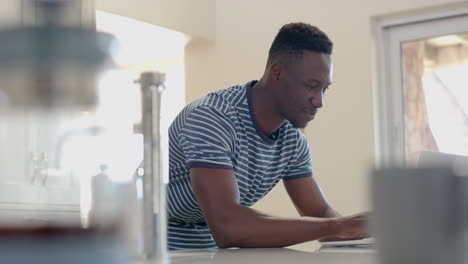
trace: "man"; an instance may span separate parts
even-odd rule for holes
[[[168,202],[169,220],[169,249],[228,247],[282,247],[317,239],[352,239],[364,236],[364,214],[343,217],[330,207],[313,177],[309,149],[305,138],[298,128],[305,128],[323,105],[323,97],[332,81],[332,64],[330,56],[333,44],[324,33],[314,26],[302,23],[292,23],[282,27],[271,46],[265,72],[261,79],[214,92],[187,105],[170,126],[170,177]],[[294,218],[280,218],[267,215],[249,207],[266,195],[281,179],[301,216]]]

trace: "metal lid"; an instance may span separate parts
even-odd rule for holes
[[[105,33],[99,33],[93,30],[82,28],[65,26],[47,25],[46,26],[24,27],[9,29],[0,31],[0,67],[11,67],[18,64],[43,65],[46,63],[71,63],[85,67],[91,66],[98,67],[102,66],[111,61],[112,55],[112,46],[116,39],[112,35]]]
[[[95,105],[97,101],[96,79],[103,68],[112,65],[112,52],[117,40],[109,33],[98,33],[93,29],[62,25],[59,20],[65,5],[63,1],[41,0],[34,0],[40,12],[42,24],[31,26],[23,26],[0,30],[0,103],[4,105],[10,105],[17,108],[32,108],[37,107],[41,108],[62,107],[87,107]]]

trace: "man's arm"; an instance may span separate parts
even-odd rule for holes
[[[287,180],[283,180],[286,189],[290,197],[298,212],[302,216],[310,216],[324,218],[341,217],[341,215],[330,206],[326,200],[319,186],[313,177],[303,177],[299,178]]]
[[[283,181],[286,189],[297,210],[301,216],[308,216],[324,218],[330,218],[343,217],[339,213],[330,206],[326,200],[319,186],[313,177],[302,177]],[[364,234],[361,234],[355,237],[347,237],[347,238],[336,236],[330,236],[319,240],[323,241],[329,241],[353,239],[357,239],[362,238]],[[353,217],[359,217],[363,219],[367,218],[367,213],[363,213],[350,216]]]
[[[240,198],[236,179],[232,170],[207,168],[192,168],[190,172],[193,191],[203,212],[218,247],[281,247],[332,236],[347,238],[363,235],[363,221],[360,217],[336,218],[316,218],[312,217],[282,218],[266,215],[248,207],[241,206],[239,202]]]

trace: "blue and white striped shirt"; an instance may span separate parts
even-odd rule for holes
[[[216,244],[206,223],[202,212],[191,188],[190,175],[190,168],[196,167],[215,168],[224,168],[233,170],[239,187],[240,199],[240,204],[244,206],[251,206],[267,194],[281,179],[285,180],[302,177],[308,177],[312,175],[312,169],[309,148],[303,134],[286,121],[270,138],[264,135],[257,126],[254,116],[250,94],[251,88],[257,81],[253,81],[245,84],[232,87],[214,92],[187,105],[176,118],[169,129],[169,170],[170,180],[168,188],[169,244],[169,249],[206,248],[215,248]]]

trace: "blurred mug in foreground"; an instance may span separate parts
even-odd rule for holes
[[[376,239],[377,249],[381,264],[438,264],[442,263],[459,264],[464,263],[468,259],[465,255],[464,249],[468,246],[466,242],[465,228],[468,223],[468,178],[459,176],[450,168],[437,167],[439,168],[389,168],[376,170],[372,173],[371,188],[374,215],[371,224]]]

